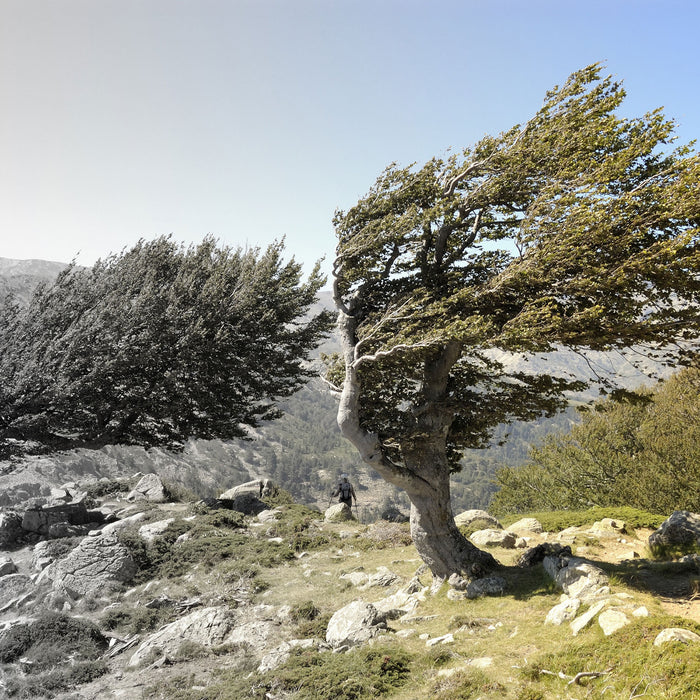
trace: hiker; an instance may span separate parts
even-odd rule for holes
[[[334,497],[339,496],[338,503],[345,503],[348,507],[352,508],[352,500],[354,499],[356,506],[357,502],[356,495],[352,484],[349,482],[347,474],[342,474],[341,479],[336,488],[331,495]]]

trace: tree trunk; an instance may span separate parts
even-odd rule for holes
[[[450,473],[443,444],[427,437],[402,450],[406,465],[413,473],[420,474],[420,478],[412,479],[406,491],[411,503],[410,528],[412,539],[421,558],[430,568],[437,582],[447,579],[454,573],[471,579],[485,576],[499,565],[493,556],[479,549],[463,536],[455,524],[450,499]]]

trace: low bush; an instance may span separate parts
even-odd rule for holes
[[[222,670],[220,680],[199,691],[198,700],[239,700],[244,697],[253,700],[262,700],[274,696],[293,697],[298,700],[368,700],[388,695],[405,684],[409,678],[411,657],[400,648],[387,645],[378,645],[373,647],[354,650],[345,654],[299,650],[294,651],[288,661],[277,669],[263,675],[254,674],[247,676],[235,671]],[[172,689],[161,687],[159,697],[182,698]]]

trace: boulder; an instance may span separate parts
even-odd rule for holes
[[[4,607],[6,603],[23,596],[29,592],[33,591],[36,587],[30,577],[23,574],[15,573],[0,577],[0,605]]]
[[[0,556],[0,578],[8,575],[17,573],[18,569],[14,561],[8,556]]]
[[[159,521],[145,524],[140,527],[138,531],[140,537],[147,542],[152,542],[158,535],[162,534],[175,519],[173,517]]]
[[[134,488],[127,496],[127,501],[133,502],[136,501],[146,501],[156,503],[166,502],[168,499],[168,495],[163,483],[158,475],[152,473],[142,476]]]
[[[22,529],[28,532],[36,533],[45,536],[52,536],[56,537],[71,536],[63,534],[68,526],[85,526],[92,522],[98,517],[95,512],[88,512],[84,502],[63,503],[56,505],[35,506],[26,510],[22,517]],[[85,529],[77,528],[76,532],[70,534],[85,534]]]
[[[629,624],[631,621],[624,612],[617,610],[610,609],[602,612],[601,613],[598,618],[598,623],[606,636],[609,636],[615,632]]]
[[[222,493],[218,498],[223,501],[230,501],[243,494],[252,495],[259,499],[273,496],[277,494],[279,490],[276,484],[271,479],[257,479],[236,486]]]
[[[587,530],[590,534],[599,536],[602,535],[618,535],[626,532],[626,522],[621,520],[608,518],[603,518],[602,520],[594,522],[592,526]]]
[[[328,624],[326,634],[326,642],[336,648],[345,646],[352,647],[366,643],[386,630],[386,614],[381,612],[373,604],[362,601],[355,601],[335,612]]]
[[[183,641],[189,641],[207,647],[217,646],[223,644],[234,626],[236,619],[232,610],[226,606],[219,606],[197,610],[163,627],[154,634],[150,635],[138,648],[128,662],[128,666],[132,667],[141,665],[145,661],[157,654],[172,657],[176,655]]]
[[[385,614],[387,619],[393,619],[397,610],[401,614],[408,614],[413,612],[417,608],[420,603],[425,601],[429,587],[423,586],[418,578],[413,578],[407,585],[401,588],[391,595],[387,597],[375,602],[374,605],[380,612]]]
[[[535,533],[543,533],[543,527],[537,519],[533,518],[522,518],[508,527],[507,530],[516,533],[528,532]]]
[[[504,593],[506,586],[506,581],[501,577],[495,576],[472,580],[468,585],[465,591],[465,597],[468,599],[474,599],[486,596],[498,596]]]
[[[7,549],[11,548],[19,543],[25,533],[22,527],[22,516],[14,512],[9,511],[0,513],[0,549]]]
[[[572,551],[569,545],[562,545],[558,543],[553,543],[545,542],[527,550],[520,556],[517,562],[517,566],[522,567],[530,567],[540,563],[548,556],[558,557],[563,556],[573,557]]]
[[[675,511],[671,515],[655,532],[649,536],[649,547],[680,546],[696,544],[700,543],[700,514],[692,513],[688,511]]]
[[[307,649],[319,648],[323,643],[317,639],[293,639],[281,644],[271,651],[264,655],[258,668],[258,673],[264,673],[274,670],[286,662],[289,658],[292,650],[296,648]]]
[[[479,547],[493,547],[514,548],[517,540],[515,533],[506,530],[492,529],[484,529],[472,533],[469,538],[473,543]]]
[[[547,615],[545,619],[545,624],[560,626],[565,622],[569,621],[574,619],[581,605],[581,600],[577,598],[568,598],[552,608]]]
[[[577,597],[584,601],[589,600],[599,595],[605,590],[609,591],[607,587],[609,580],[603,570],[586,560],[575,557],[561,557],[547,556],[543,561],[544,568],[560,588],[570,597]]]
[[[399,578],[396,574],[392,572],[386,567],[380,566],[375,574],[369,575],[366,581],[361,586],[362,590],[373,587],[387,587],[396,582]]]
[[[325,522],[343,522],[355,519],[352,513],[352,509],[346,503],[338,503],[328,508],[325,512]]]
[[[593,619],[597,616],[606,605],[606,601],[599,601],[588,609],[588,610],[578,617],[575,618],[570,624],[573,635],[575,636],[586,627],[590,624]]]
[[[273,523],[277,521],[280,510],[278,509],[267,509],[258,513],[257,518],[259,522],[264,523]]]
[[[700,635],[688,630],[681,628],[666,628],[658,634],[654,641],[654,646],[660,646],[666,643],[673,642],[680,642],[685,644],[692,643],[696,643],[700,642]]]
[[[120,543],[115,535],[100,535],[85,538],[67,556],[55,562],[45,569],[47,577],[51,579],[55,590],[64,591],[74,599],[81,596],[99,594],[116,584],[129,582],[137,572],[137,567],[126,547]]]
[[[500,522],[486,511],[478,509],[472,509],[460,513],[454,518],[455,522],[458,527],[465,527],[478,520],[487,522],[493,529],[502,529]]]

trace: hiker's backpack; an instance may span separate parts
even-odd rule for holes
[[[339,492],[342,499],[346,500],[350,499],[352,487],[349,482],[341,482],[339,485]]]

